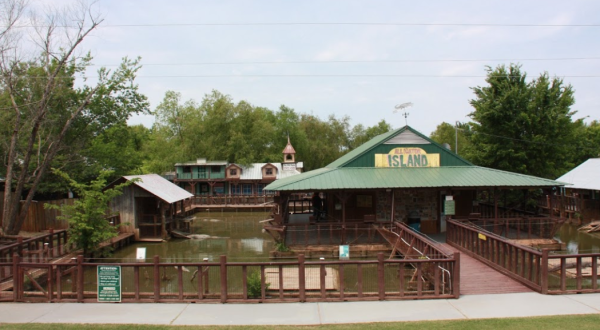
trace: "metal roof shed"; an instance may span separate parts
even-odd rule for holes
[[[134,181],[133,184],[125,188],[122,195],[112,200],[110,206],[113,212],[118,212],[122,223],[121,228],[121,232],[134,232],[136,240],[151,239],[161,239],[166,237],[168,228],[174,218],[177,207],[177,203],[193,197],[193,195],[157,174],[147,174],[145,175],[135,175],[122,177],[109,185],[108,187],[128,181]],[[183,202],[179,208],[183,209]]]

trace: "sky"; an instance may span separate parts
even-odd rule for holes
[[[349,116],[351,125],[372,126],[385,119],[395,128],[408,124],[427,136],[442,122],[452,123],[469,121],[468,114],[473,111],[469,102],[474,96],[470,87],[485,86],[486,67],[519,62],[531,80],[544,72],[561,78],[575,89],[574,119],[600,120],[600,96],[598,89],[600,78],[600,1],[556,1],[552,0],[488,1],[320,0],[315,1],[223,0],[204,1],[166,0],[129,1],[125,0],[99,0],[94,7],[104,18],[104,22],[82,43],[82,49],[90,50],[95,64],[113,67],[124,57],[141,57],[142,68],[137,79],[140,91],[148,97],[153,110],[170,90],[181,93],[183,100],[193,99],[200,102],[204,95],[216,90],[231,96],[236,103],[243,100],[253,105],[276,110],[282,105],[326,119],[331,113],[337,117]],[[129,123],[153,126],[153,115],[131,117]],[[394,113],[395,105],[411,102],[406,119],[401,113]],[[71,1],[54,0],[57,4]]]

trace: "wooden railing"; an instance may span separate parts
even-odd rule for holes
[[[357,244],[362,244],[385,243],[385,239],[379,235],[376,228],[371,224],[367,224],[360,222],[349,222],[345,224],[337,222],[329,223],[307,223],[297,224],[289,223],[285,225],[285,241],[286,245],[334,245]]]
[[[514,208],[510,208],[506,207],[498,206],[498,218],[517,218],[527,216],[535,216],[535,213]],[[496,208],[494,204],[479,202],[478,205],[478,209],[477,218],[496,218]]]
[[[294,262],[228,262],[225,256],[221,256],[217,262],[194,262],[164,263],[156,255],[151,262],[125,263],[110,263],[109,265],[122,267],[122,302],[210,302],[214,303],[243,302],[363,301],[368,300],[438,299],[458,298],[459,294],[456,286],[452,290],[439,271],[431,281],[422,276],[422,270],[427,265],[435,268],[442,266],[451,268],[457,265],[452,259],[416,259],[412,260],[394,259],[385,260],[383,254],[379,254],[377,260],[317,261],[306,261],[302,254]],[[0,299],[17,302],[32,301],[57,302],[97,302],[96,266],[107,264],[85,262],[80,255],[75,262],[58,264],[23,262],[16,256],[10,265],[17,275],[13,291],[0,293]],[[42,282],[27,275],[35,270],[47,271],[47,275]]]
[[[14,243],[0,247],[0,282],[12,277],[13,273],[13,269],[10,265],[15,255],[20,257],[20,260],[27,262],[41,262],[49,260],[67,253],[70,248],[68,241],[67,230],[59,230],[55,231],[51,230],[48,234],[41,235],[33,238],[25,239],[18,237]]]
[[[396,221],[390,227],[391,231],[397,234],[397,239],[407,243],[406,244],[414,251],[418,253],[418,257],[424,257],[434,259],[450,259],[453,253],[442,247],[440,243],[436,242],[425,236],[411,229],[407,224]]]
[[[526,217],[504,218],[493,219],[485,218],[457,217],[453,220],[466,221],[495,234],[506,238],[517,239],[553,238],[566,219],[553,217],[537,217],[530,216]]]
[[[260,205],[272,203],[274,196],[270,195],[228,195],[212,196],[206,195],[208,196],[197,196],[192,199],[192,203],[194,206],[203,205]]]
[[[558,294],[573,293],[598,292],[598,260],[600,253],[592,254],[552,254],[546,249],[540,251],[514,243],[505,238],[483,229],[471,223],[448,220],[447,225],[447,243],[518,281],[536,291],[541,293]],[[583,274],[586,267],[590,269],[588,274]],[[575,272],[567,272],[570,268],[575,268]]]

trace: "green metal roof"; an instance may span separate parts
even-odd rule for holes
[[[350,189],[368,189],[449,187],[502,187],[525,188],[563,186],[564,183],[552,180],[476,166],[453,166],[451,167],[420,168],[324,168],[303,173],[294,177],[278,180],[268,185],[265,189],[277,191],[304,191]]]
[[[482,167],[475,166],[437,143],[406,125],[405,127],[377,136],[323,168],[305,173],[292,177],[278,180],[268,185],[265,189],[277,191],[302,191],[356,189],[417,188],[488,187],[526,188],[564,186],[563,182]],[[399,147],[403,147],[427,149],[427,153],[439,153],[441,158],[440,167],[375,167],[374,160],[376,154],[386,153]]]

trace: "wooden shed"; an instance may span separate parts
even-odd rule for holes
[[[174,229],[176,216],[176,211],[183,209],[183,201],[192,197],[190,193],[156,174],[124,176],[110,184],[107,188],[124,182],[134,180],[133,184],[125,188],[122,195],[112,200],[110,204],[111,211],[120,213],[121,232],[135,233],[135,240],[161,240],[167,237],[169,230]]]

